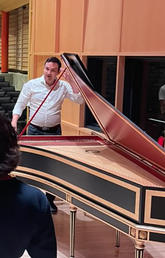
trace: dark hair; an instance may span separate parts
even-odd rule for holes
[[[0,116],[0,176],[8,173],[15,169],[19,161],[19,156],[20,156],[19,152],[19,148],[17,140],[17,136],[15,131],[11,124],[10,120],[5,117],[1,115]]]
[[[55,63],[59,64],[58,65],[59,71],[61,67],[61,61],[56,57],[50,57],[48,58],[47,58],[44,64],[45,66],[45,64],[50,62]]]

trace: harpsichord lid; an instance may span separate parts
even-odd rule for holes
[[[87,69],[86,69],[81,60],[77,54],[67,53],[61,54],[61,56],[65,64],[68,68],[80,91],[85,100],[86,103],[106,136],[107,140],[117,145],[136,156],[140,159],[147,163],[148,162],[150,166],[154,166],[158,168],[164,176],[165,170],[165,152],[163,148],[157,144],[155,140],[154,140],[119,111],[99,94],[95,91],[93,86],[89,78]]]

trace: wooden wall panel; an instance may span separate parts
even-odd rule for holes
[[[84,29],[85,33],[84,51],[88,53],[88,52],[92,54],[98,53],[103,55],[112,53],[118,51],[120,46],[120,32],[122,13],[122,0],[104,0],[100,1],[96,0],[89,0],[86,9],[87,10],[86,17],[86,21]]]
[[[155,54],[159,55],[159,52],[165,52],[165,35],[164,31],[165,25],[164,13],[165,7],[165,0],[139,0],[137,1],[127,0],[122,2],[124,3],[123,7],[123,18],[122,35],[122,39],[121,52],[125,53],[126,52],[132,53],[134,55],[139,52],[139,54],[143,52],[151,55]]]
[[[66,99],[64,102],[63,107],[67,107],[62,110],[62,115],[64,120],[66,119],[67,122],[72,123],[73,120],[75,123],[75,124],[79,125],[79,111],[80,105],[72,102],[70,100]]]
[[[44,64],[45,60],[49,57],[48,56],[44,56],[42,55],[40,56],[35,56],[34,61],[34,67],[33,74],[33,78],[39,77],[43,74]]]
[[[73,52],[77,52],[82,51],[83,29],[83,18],[84,4],[84,0],[71,0],[67,1],[65,0],[61,0],[61,5],[60,10],[61,8],[60,17],[60,40],[59,47],[61,52],[66,52],[68,51]]]
[[[84,106],[83,104],[81,105],[74,103],[67,99],[66,99],[63,104],[62,107],[62,111],[61,115],[62,121],[62,129],[63,135],[79,135],[79,128],[84,126],[84,119],[81,118],[84,118]]]
[[[35,7],[33,11],[33,16],[32,21],[34,24],[34,29],[33,33],[32,40],[34,40],[34,49],[35,53],[39,53],[54,52],[55,50],[55,43],[56,23],[56,1],[48,0],[35,0]]]

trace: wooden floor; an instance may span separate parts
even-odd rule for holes
[[[75,258],[135,258],[134,249],[134,245],[133,241],[123,234],[120,235],[120,248],[115,247],[115,230],[108,226],[98,221],[78,210],[76,216],[76,233],[75,254]],[[58,249],[58,258],[70,258],[69,249],[69,212],[69,205],[62,201],[58,200],[57,199],[56,203],[58,207],[58,213],[55,215],[53,215],[53,220],[55,225],[57,241]],[[157,243],[147,243],[144,253],[144,258],[165,258],[165,244]],[[22,258],[29,258],[28,254],[25,252]]]

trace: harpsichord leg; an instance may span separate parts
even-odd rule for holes
[[[135,248],[135,258],[143,258],[144,250],[144,246],[145,248],[144,242],[136,241]]]
[[[77,208],[73,206],[70,206],[70,258],[74,257],[75,239],[75,220]]]
[[[116,232],[116,242],[115,246],[118,247],[120,247],[120,233],[117,229]]]

